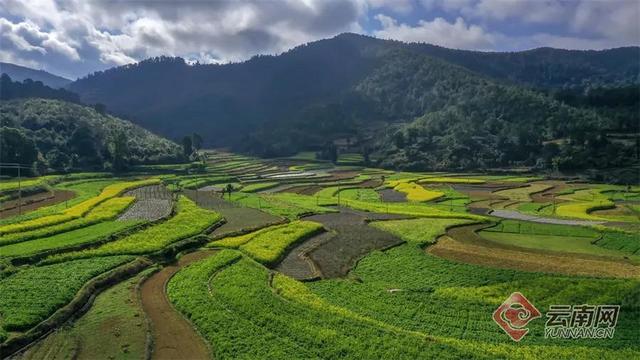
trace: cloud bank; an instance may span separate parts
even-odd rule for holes
[[[189,60],[209,63],[241,61],[254,55],[279,53],[300,44],[349,31],[405,41],[426,42],[447,47],[482,50],[518,50],[542,46],[588,49],[595,49],[638,44],[640,36],[640,2],[633,0],[598,1],[524,0],[278,0],[158,1],[4,0],[0,4],[0,60],[47,70],[71,78],[113,66],[121,65],[160,55],[181,56]]]

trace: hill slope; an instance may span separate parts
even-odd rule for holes
[[[45,85],[54,88],[61,88],[66,86],[73,81],[50,73],[42,70],[38,70],[5,62],[0,62],[0,73],[9,75],[13,80],[22,82],[27,79],[30,79],[34,81],[40,81]]]
[[[417,162],[409,160],[405,155],[391,157],[397,160],[387,164],[404,167],[466,168],[508,165],[518,163],[551,165],[542,155],[543,144],[580,133],[576,147],[584,148],[583,135],[600,133],[605,129],[618,129],[612,120],[589,109],[575,109],[539,92],[524,89],[520,85],[550,89],[583,86],[587,84],[636,84],[638,80],[634,58],[620,55],[635,52],[637,48],[575,53],[562,50],[542,49],[512,54],[477,53],[445,49],[422,44],[407,44],[345,33],[334,38],[303,45],[278,56],[260,56],[239,64],[189,66],[180,58],[158,58],[93,74],[69,85],[87,103],[101,102],[117,113],[127,114],[139,124],[172,138],[198,131],[210,146],[226,146],[260,155],[286,155],[302,149],[327,149],[327,141],[354,137],[362,149],[371,148],[380,153],[389,153],[397,131],[415,119],[432,115],[444,128],[437,132],[416,132],[421,139],[437,136],[447,139],[428,143],[454,145],[468,140],[454,128],[469,125],[463,120],[472,117],[493,139],[482,143],[485,161],[457,157],[436,151],[432,160]],[[526,144],[517,138],[535,132]],[[574,161],[573,154],[581,151],[567,152],[568,164]],[[461,115],[453,117],[449,116],[454,109]]]
[[[116,170],[130,164],[175,161],[181,160],[180,149],[177,144],[153,134],[129,122],[110,115],[99,113],[91,108],[58,100],[40,99],[18,99],[0,102],[0,116],[3,162],[36,163],[38,167],[47,167],[54,170],[65,171],[73,168],[77,169]]]

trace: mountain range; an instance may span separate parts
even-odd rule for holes
[[[29,79],[42,82],[46,86],[56,89],[65,87],[72,82],[72,80],[52,74],[43,70],[39,70],[4,62],[0,62],[0,74],[6,74],[15,81],[22,81]]]
[[[316,150],[323,155],[338,151],[355,151],[364,153],[370,162],[377,165],[413,170],[474,169],[513,166],[535,166],[543,168],[580,169],[595,167],[623,167],[637,161],[637,137],[639,122],[640,47],[629,47],[598,51],[577,51],[546,48],[507,53],[454,50],[426,44],[406,43],[347,33],[300,46],[279,55],[255,57],[245,62],[226,64],[187,64],[182,58],[160,57],[91,74],[67,85],[67,89],[78,94],[82,103],[104,104],[108,110],[168,138],[177,139],[195,132],[200,134],[208,146],[223,146],[261,156],[284,156],[303,150]]]

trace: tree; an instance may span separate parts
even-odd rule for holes
[[[116,132],[111,144],[113,157],[113,162],[114,170],[119,171],[125,170],[128,166],[129,156],[129,152],[128,143],[126,135],[122,130]]]
[[[54,170],[66,172],[70,170],[72,166],[71,162],[71,158],[66,154],[57,149],[53,149],[46,154],[46,161],[49,167]]]
[[[4,127],[0,127],[0,158],[2,162],[11,163],[17,163],[30,166],[36,161],[38,153],[35,143],[20,130],[15,128]]]
[[[193,145],[192,140],[190,136],[185,136],[182,141],[183,151],[183,153],[186,157],[190,157],[192,155],[193,151]]]
[[[193,148],[195,148],[195,150],[200,150],[202,147],[203,141],[202,137],[198,134],[197,133],[193,133],[192,136],[192,140]]]
[[[224,193],[225,191],[228,195],[229,200],[231,196],[231,194],[234,190],[232,184],[227,184],[224,189]]]
[[[90,127],[85,124],[82,124],[74,130],[67,144],[69,149],[72,153],[77,155],[77,165],[83,167],[89,165],[97,165],[102,163],[102,158],[99,149],[100,144],[102,143],[99,138]]]

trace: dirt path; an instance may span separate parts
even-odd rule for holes
[[[165,289],[167,283],[176,272],[186,265],[214,254],[215,250],[199,251],[188,254],[180,258],[177,264],[168,266],[151,276],[148,280],[144,282],[140,289],[143,308],[150,321],[154,343],[151,358],[156,359],[210,359],[210,354],[207,345],[190,323],[178,312],[174,309],[167,297]]]
[[[46,206],[54,205],[73,198],[76,194],[72,191],[66,190],[55,190],[53,193],[49,192],[45,192],[23,197],[22,200],[22,205],[20,210],[18,206],[18,200],[4,201],[0,207],[0,219],[26,213],[40,208]]]

